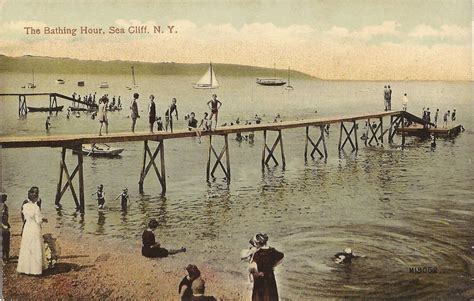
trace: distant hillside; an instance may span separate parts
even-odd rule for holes
[[[202,75],[207,69],[208,63],[196,64],[173,63],[169,62],[156,63],[129,61],[109,61],[87,60],[81,60],[65,58],[37,57],[33,56],[11,57],[0,55],[0,73],[14,72],[25,73],[29,73],[34,69],[35,73],[55,73],[104,74],[130,74],[130,68],[133,64],[137,73],[144,74],[169,75]],[[240,76],[269,77],[273,76],[273,69],[250,66],[229,64],[213,64],[215,70],[218,76]],[[315,78],[307,74],[291,70],[291,78]],[[287,78],[287,70],[277,69],[275,75],[283,78]]]

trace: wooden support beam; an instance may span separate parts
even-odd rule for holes
[[[73,147],[73,148],[78,154],[78,159],[77,164],[72,172],[73,173],[69,173],[66,162],[66,147],[62,147],[60,163],[60,171],[59,178],[55,200],[55,205],[60,208],[61,204],[60,201],[65,192],[68,188],[70,189],[76,206],[76,210],[81,211],[79,212],[84,213],[85,204],[84,195],[83,165],[82,145],[80,144]],[[73,180],[77,173],[79,173],[79,178],[78,183],[79,187],[79,199],[77,196],[76,191],[73,184]],[[62,182],[63,176],[64,174],[66,178],[66,182],[63,187]]]
[[[402,134],[402,147],[406,146],[405,145],[405,129],[404,131],[405,125],[405,118],[404,113],[401,114],[401,118]]]
[[[379,145],[379,140],[377,136],[378,133],[381,125],[380,123],[376,125],[375,130],[372,126],[369,121],[369,125],[370,133],[371,133],[370,137],[371,138],[367,137],[368,143],[370,145],[372,145],[372,141],[375,140],[376,144]]]
[[[26,96],[24,95],[19,95],[19,101],[18,114],[20,118],[22,117],[26,117],[28,111],[27,109]]]
[[[383,144],[383,138],[384,134],[383,127],[383,117],[379,117],[380,133],[381,131],[380,137],[379,135],[381,143]]]
[[[340,133],[338,150],[340,151],[343,149],[347,142],[348,142],[351,144],[353,151],[357,150],[356,144],[352,141],[352,133],[355,132],[356,125],[355,120],[352,124],[352,126],[350,130],[348,131],[343,121],[341,123],[341,128]],[[341,143],[343,134],[343,130],[345,134],[345,138],[344,140],[341,145]],[[356,137],[355,137],[356,139],[358,138]]]
[[[78,153],[78,158],[79,178],[79,211],[82,213],[86,212],[85,211],[85,203],[84,186],[83,165],[83,160],[82,145],[79,145],[77,149]]]
[[[166,191],[166,181],[164,177],[165,173],[164,172],[165,167],[164,164],[164,145],[162,140],[159,140],[156,148],[152,155],[152,153],[149,147],[148,140],[144,141],[144,153],[142,169],[140,176],[139,183],[139,187],[140,193],[143,193],[143,187],[144,181],[151,167],[153,167],[159,182],[162,189],[162,196]],[[161,168],[161,173],[156,164],[155,160],[160,152],[161,154],[160,158]],[[149,158],[148,164],[147,162],[147,158]]]
[[[396,133],[396,130],[399,126],[401,120],[401,116],[391,116],[391,123],[389,129],[389,136],[388,138],[390,143],[393,143],[393,138]]]
[[[355,145],[355,149],[357,152],[358,148],[358,139],[357,132],[358,126],[355,120],[353,122],[354,135]]]
[[[285,167],[286,163],[283,146],[281,130],[276,130],[278,133],[277,137],[273,144],[271,148],[270,148],[266,142],[266,131],[264,131],[264,147],[262,159],[262,167],[263,165],[267,165],[271,158],[274,161],[275,165],[279,165],[278,161],[277,160],[274,155],[274,152],[279,143],[280,145],[280,149],[282,162],[282,166]],[[265,150],[267,150],[269,154],[265,156]]]
[[[228,135],[224,135],[224,144],[219,154],[217,152],[214,147],[212,143],[213,139],[212,140],[213,135],[211,135],[209,141],[209,153],[207,165],[207,169],[206,178],[209,183],[211,177],[215,178],[214,173],[219,165],[224,174],[226,178],[227,183],[230,183],[231,176],[230,169],[230,158],[228,140]],[[211,162],[211,154],[213,154],[216,160],[213,165],[212,169],[210,168]],[[226,166],[222,163],[224,155],[226,156]]]
[[[306,136],[305,140],[306,140],[305,149],[305,153],[304,155],[306,161],[307,159],[307,154],[308,142],[312,145],[313,149],[310,154],[310,155],[314,160],[314,154],[317,150],[321,158],[327,158],[327,149],[325,141],[325,131],[324,129],[325,125],[320,125],[322,126],[319,126],[320,131],[320,135],[316,143],[315,144],[309,135],[309,127],[306,127]],[[319,150],[319,146],[322,142],[323,147],[323,151]]]

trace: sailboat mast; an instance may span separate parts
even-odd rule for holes
[[[136,86],[135,75],[134,70],[134,66],[131,66],[132,73],[133,85],[134,86]]]
[[[34,69],[32,70],[33,82],[33,86],[35,83],[35,78],[34,73]]]
[[[210,85],[212,88],[213,84],[213,72],[212,63],[210,63]]]
[[[290,85],[290,67],[288,67],[288,85]]]

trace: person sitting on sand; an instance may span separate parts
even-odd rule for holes
[[[176,250],[171,249],[169,250],[161,247],[160,243],[156,241],[155,236],[153,231],[159,226],[157,219],[151,219],[148,224],[148,229],[144,230],[142,237],[142,256],[150,258],[160,258],[167,257],[170,255],[176,254],[182,252],[186,252],[186,248],[182,247],[180,249]]]
[[[350,264],[352,261],[352,259],[358,258],[361,256],[356,256],[353,252],[351,248],[347,248],[342,252],[336,253],[335,256],[335,262],[339,264]]]
[[[201,276],[201,272],[200,271],[197,267],[198,266],[190,264],[185,268],[188,274],[181,281],[178,288],[178,293],[180,294],[181,298],[182,301],[191,301],[193,296],[192,287],[192,285],[193,281]]]

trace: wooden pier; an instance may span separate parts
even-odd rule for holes
[[[51,113],[52,109],[58,107],[57,100],[59,98],[67,100],[73,102],[73,104],[80,104],[84,105],[88,107],[94,108],[98,107],[97,104],[93,104],[85,102],[75,98],[58,93],[3,93],[5,94],[0,94],[0,96],[18,96],[18,115],[21,119],[21,117],[26,117],[28,112],[27,107],[27,96],[49,96],[49,108]]]
[[[330,124],[340,124],[338,149],[340,153],[346,146],[350,145],[353,151],[357,151],[359,147],[357,130],[360,130],[358,121],[364,121],[366,125],[365,130],[365,146],[372,146],[380,145],[386,137],[389,143],[393,143],[394,134],[401,129],[401,145],[404,146],[406,133],[405,122],[419,124],[423,127],[428,125],[423,119],[404,111],[388,111],[368,114],[289,121],[284,122],[220,127],[208,132],[203,132],[201,136],[209,136],[209,152],[206,173],[208,182],[219,166],[227,181],[231,181],[231,171],[228,135],[245,132],[263,132],[263,145],[261,162],[262,166],[269,164],[270,160],[276,165],[286,166],[283,144],[283,130],[305,128],[305,143],[304,158],[307,159],[308,152],[313,159],[316,152],[323,158],[327,158],[328,154],[325,136]],[[165,155],[164,157],[165,140],[195,137],[196,131],[180,130],[172,132],[111,133],[105,136],[94,134],[36,136],[28,137],[6,136],[0,137],[0,144],[2,148],[57,147],[62,149],[59,167],[59,177],[55,202],[58,206],[66,190],[70,188],[77,210],[83,213],[85,208],[82,145],[95,143],[144,142],[143,161],[138,183],[140,191],[143,191],[143,183],[149,171],[153,168],[162,189],[162,194],[166,193]],[[66,152],[68,148],[78,152],[77,163],[71,171],[66,164]],[[220,151],[215,150],[214,143],[220,136],[224,143]],[[268,132],[276,132],[276,137],[272,144]],[[391,118],[384,130],[383,117]],[[311,137],[311,128],[316,129],[316,138]],[[74,187],[73,180],[78,175],[78,185]],[[160,155],[159,164],[154,160]],[[276,154],[279,147],[280,159]],[[63,176],[67,179],[63,186]],[[153,151],[152,141],[156,143]],[[75,187],[78,187],[78,194]]]

